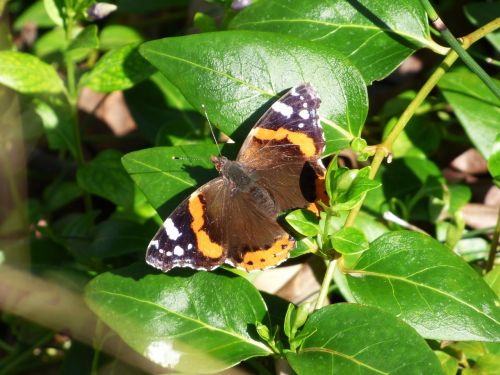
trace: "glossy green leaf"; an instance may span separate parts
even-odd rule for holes
[[[293,211],[286,215],[286,220],[289,225],[296,231],[302,235],[307,236],[314,236],[319,233],[319,220],[315,214],[310,211],[306,209],[300,209]]]
[[[210,160],[210,156],[218,154],[215,146],[199,145],[188,145],[190,146],[166,147],[157,147],[133,152],[125,155],[122,159],[122,163],[127,172],[145,195],[153,207],[160,210],[161,216],[166,216],[182,199],[186,198],[189,191],[217,175]]]
[[[203,113],[202,104],[206,107],[209,117],[214,125],[237,141],[242,141],[251,127],[276,98],[286,90],[303,82],[310,82],[323,100],[319,112],[322,117],[327,144],[326,153],[347,147],[352,138],[359,136],[367,113],[366,88],[358,71],[345,59],[326,47],[300,39],[273,33],[242,31],[225,31],[157,40],[143,44],[139,51],[176,86],[199,112]]]
[[[65,33],[63,28],[55,28],[45,33],[39,38],[36,41],[34,47],[34,52],[37,56],[42,58],[46,61],[62,61],[62,52],[67,48],[67,42],[65,38]]]
[[[338,51],[350,59],[360,71],[367,83],[384,78],[396,68],[403,60],[420,47],[432,47],[433,43],[430,38],[427,17],[418,0],[407,0],[388,3],[379,1],[354,2],[339,0],[326,1],[320,0],[275,0],[273,1],[260,1],[245,9],[234,18],[230,24],[230,28],[278,32],[297,36]]]
[[[0,84],[4,85],[16,91],[24,94],[59,93],[63,91],[64,86],[62,81],[53,67],[45,63],[35,56],[25,53],[10,51],[0,51]]]
[[[488,161],[488,169],[497,187],[500,187],[500,132],[497,136],[495,141],[493,145],[490,157]]]
[[[121,164],[121,160],[122,154],[115,150],[105,150],[99,154],[91,161],[80,167],[77,173],[77,181],[80,187],[91,193],[107,199],[119,206],[128,207],[131,205],[134,199],[134,189],[135,187],[133,182]]]
[[[369,172],[369,167],[365,167],[358,172],[352,182],[347,191],[339,194],[337,196],[332,204],[332,209],[339,211],[343,210],[347,210],[351,209],[359,203],[366,193],[372,190],[376,189],[381,186],[380,182],[368,178]]]
[[[97,37],[97,32],[98,30],[96,25],[89,25],[82,30],[71,42],[68,47],[66,52],[69,57],[74,60],[78,60],[85,57],[92,49],[97,49],[99,46],[99,41]]]
[[[122,47],[128,44],[142,42],[143,38],[138,31],[128,26],[116,24],[117,25],[109,25],[103,28],[99,35],[100,45],[101,50],[109,50],[115,48]]]
[[[425,374],[439,375],[444,374],[437,358],[421,337],[410,327],[398,319],[378,309],[371,307],[353,304],[335,304],[323,308],[313,313],[307,321],[301,334],[309,335],[296,353],[289,352],[286,356],[294,371],[299,375],[318,374],[392,374],[396,375]]]
[[[448,73],[442,77],[438,84],[444,96],[451,106],[458,119],[472,142],[487,160],[490,157],[496,137],[499,131],[500,101],[475,74],[465,70],[460,70]],[[500,81],[494,80],[498,85]]]
[[[465,5],[464,7],[465,13],[468,19],[477,27],[483,26],[487,23],[494,20],[500,16],[500,8],[498,2],[474,2]],[[497,50],[500,50],[500,32],[498,29],[494,31],[487,34],[486,37],[493,45]]]
[[[140,82],[148,78],[155,70],[147,61],[142,58],[138,52],[136,43],[110,50],[99,60],[92,70],[86,73],[82,78],[80,82],[80,86],[87,86],[98,92],[109,92],[127,89]]]
[[[369,246],[368,241],[361,230],[357,229],[354,227],[347,227],[341,229],[333,234],[331,238],[332,245],[334,249],[338,252],[342,254],[357,254],[362,252],[366,250]]]
[[[55,26],[55,24],[46,12],[43,0],[38,0],[26,9],[21,15],[17,17],[14,23],[14,29],[17,31],[21,30],[26,24],[30,23],[34,24],[39,28],[49,28]]]
[[[234,365],[247,358],[271,355],[271,350],[259,340],[255,328],[256,321],[269,325],[265,304],[257,291],[246,279],[225,273],[205,272],[181,272],[165,274],[152,274],[151,268],[145,269],[141,266],[99,275],[86,287],[86,300],[92,310],[128,344],[139,353],[166,369],[187,373],[200,373],[217,372]]]
[[[444,340],[465,340],[500,341],[500,310],[496,303],[496,296],[483,280],[470,266],[444,246],[431,237],[419,233],[404,231],[397,231],[383,235],[371,244],[370,249],[362,254],[357,264],[351,270],[346,270],[349,287],[356,300],[361,303],[379,307],[402,319],[415,328],[423,337]]]

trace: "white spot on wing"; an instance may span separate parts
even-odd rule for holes
[[[159,241],[157,240],[153,240],[148,244],[150,245],[147,247],[151,247],[152,246],[156,248],[157,250],[159,247]]]
[[[297,96],[300,94],[296,91],[297,87],[296,86],[292,88],[291,91],[291,95],[293,96]]]
[[[304,127],[304,123],[299,123],[298,126],[299,128],[303,128]]]
[[[304,100],[304,96],[301,95],[300,98],[300,100]]]
[[[192,244],[188,244],[187,249],[190,250],[194,247],[193,246]]]
[[[162,254],[164,253],[164,249],[159,249],[159,253]]]
[[[167,251],[166,254],[168,256],[172,256],[172,252],[171,251]]]
[[[307,102],[304,102],[303,105],[304,108],[307,108],[308,106]]]
[[[184,249],[179,246],[175,246],[174,251],[173,250],[174,255],[179,256],[185,255],[184,254]]]
[[[310,116],[309,111],[308,111],[304,109],[300,111],[299,114],[300,117],[307,120]]]
[[[173,240],[177,240],[182,234],[183,233],[180,233],[178,229],[175,225],[173,221],[169,218],[164,222],[164,228],[169,239]]]
[[[168,368],[174,368],[180,361],[182,353],[179,352],[173,349],[173,345],[171,341],[154,341],[145,349],[144,355],[148,358],[153,362],[163,367]]]
[[[278,101],[274,103],[271,108],[275,111],[279,113],[289,119],[293,112],[293,108],[290,106],[283,103],[279,101]]]

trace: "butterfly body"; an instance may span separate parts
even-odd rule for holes
[[[284,211],[313,205],[323,187],[320,183],[325,171],[320,159],[325,143],[317,112],[320,101],[313,88],[308,84],[302,84],[292,89],[272,105],[250,132],[235,162],[220,155],[211,159],[220,176],[199,188],[178,206],[165,222],[148,246],[146,261],[154,267],[167,271],[174,267],[188,267],[200,270],[211,270],[225,263],[250,271],[272,267],[287,259],[290,251],[295,245],[295,239],[287,233],[277,220],[279,214]]]

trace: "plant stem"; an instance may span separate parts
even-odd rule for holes
[[[458,54],[454,50],[450,50],[442,62],[425,83],[415,97],[402,114],[398,121],[382,144],[378,145],[371,163],[371,168],[369,178],[374,179],[384,158],[390,154],[394,141],[401,133],[420,105],[436,85],[440,79],[458,58]],[[500,27],[500,18],[497,19],[487,24],[464,37],[464,48],[468,48],[472,44],[486,35]],[[323,280],[318,298],[316,302],[315,309],[320,308],[325,302],[329,287],[333,278],[336,261],[330,261],[327,266],[327,269]],[[352,226],[362,206],[365,197],[363,197],[359,204],[350,211],[345,223],[344,227]]]
[[[487,263],[486,268],[486,272],[488,272],[492,270],[494,265],[495,260],[499,241],[500,233],[500,209],[499,209],[496,226],[494,232],[490,247],[488,260]]]
[[[75,139],[75,157],[78,168],[82,167],[85,162],[83,154],[83,148],[81,138],[78,116],[78,109],[77,105],[78,99],[78,94],[76,84],[76,74],[74,62],[69,55],[65,55],[65,63],[67,76],[68,96],[70,107],[71,107],[72,115],[73,130]],[[65,24],[67,46],[72,41],[74,21],[72,12],[68,12]],[[90,195],[88,192],[84,191],[84,200],[85,210],[89,213],[92,209],[92,203]]]
[[[315,310],[319,309],[324,306],[328,295],[330,285],[333,278],[334,273],[336,264],[336,260],[332,260],[327,263],[327,268],[318,296],[315,305]]]
[[[463,47],[446,26],[428,0],[421,0],[421,2],[432,22],[443,38],[458,55],[462,60],[485,84],[495,95],[496,97],[500,99],[500,88],[496,86],[491,78],[470,55]]]

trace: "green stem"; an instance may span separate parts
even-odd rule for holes
[[[494,94],[498,98],[500,99],[500,88],[496,86],[492,79],[472,57],[452,34],[440,18],[439,16],[428,0],[421,0],[421,2],[432,22],[443,38],[458,55],[469,68],[473,72],[477,75]]]
[[[454,50],[450,50],[447,55],[439,66],[429,78],[403,113],[396,124],[382,144],[377,146],[374,156],[371,163],[369,178],[374,179],[385,157],[390,154],[394,141],[401,133],[420,105],[436,85],[440,79],[457,59],[458,55]],[[486,35],[500,27],[500,19],[496,19],[463,38],[465,48],[467,48],[472,44]],[[315,309],[320,308],[324,303],[328,294],[329,287],[333,278],[336,262],[331,260],[327,266],[327,268],[316,304]],[[351,210],[344,224],[344,227],[352,226],[360,210],[364,200],[364,196],[359,204]]]
[[[76,71],[74,62],[68,54],[65,58],[66,71],[67,75],[68,97],[72,112],[72,117],[73,129],[75,140],[75,149],[76,153],[75,157],[78,168],[82,167],[85,163],[79,123],[78,116],[78,109],[77,105],[78,99],[78,95],[76,81]],[[65,25],[67,46],[72,42],[74,22],[72,12],[68,11]],[[92,201],[89,193],[85,191],[84,196],[85,211],[90,212],[92,209]],[[68,6],[68,2],[66,2],[67,9],[71,9]]]
[[[497,252],[500,234],[500,209],[499,209],[496,226],[495,229],[491,243],[489,253],[489,255],[486,267],[486,272],[490,272],[493,268]]]
[[[327,268],[317,299],[315,305],[315,310],[319,309],[324,306],[327,299],[328,294],[330,285],[333,278],[334,273],[336,264],[336,259],[328,262]]]

